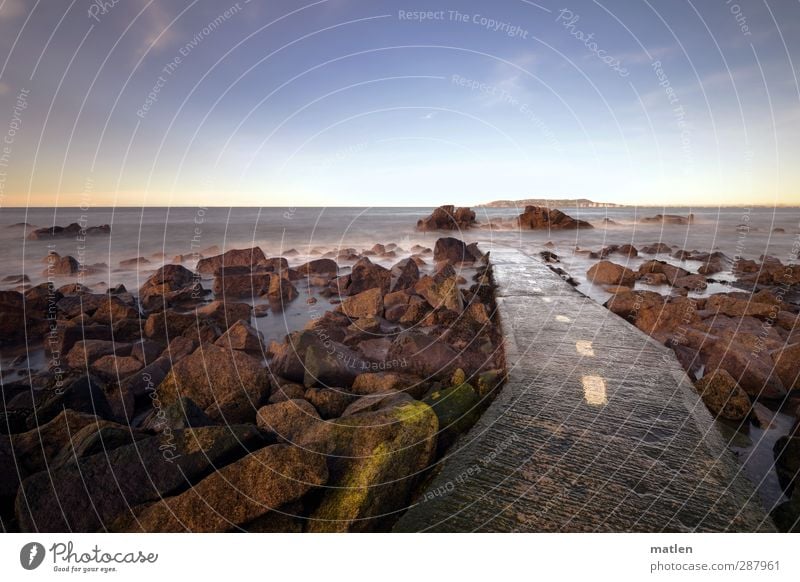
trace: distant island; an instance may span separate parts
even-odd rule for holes
[[[523,208],[526,206],[542,206],[551,208],[558,207],[599,208],[616,208],[625,207],[625,205],[602,202],[596,202],[586,199],[543,199],[502,200],[498,200],[477,206],[477,208]]]

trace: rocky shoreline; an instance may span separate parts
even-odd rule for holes
[[[135,294],[118,285],[101,294],[74,282],[57,287],[51,283],[0,293],[0,325],[5,349],[36,353],[37,337],[46,366],[19,379],[5,378],[0,423],[0,514],[4,531],[383,531],[390,528],[461,433],[469,429],[503,383],[505,362],[488,255],[458,239],[446,237],[387,268],[371,261],[370,256],[390,257],[397,245],[378,245],[364,252],[346,248],[335,257],[355,262],[350,269],[328,256],[290,267],[290,256],[268,257],[259,248],[239,249],[199,260],[194,270],[168,263],[155,271]],[[303,295],[314,314],[304,329],[288,329],[286,336],[265,338],[253,325],[255,317],[275,317]],[[55,275],[66,278],[81,273],[70,266]],[[212,276],[211,290],[203,285]]]

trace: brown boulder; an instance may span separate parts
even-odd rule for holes
[[[679,267],[676,267],[663,261],[651,260],[645,262],[640,265],[638,271],[641,276],[645,275],[649,273],[659,273],[665,275],[668,283],[673,286],[677,280],[690,274],[689,272]]]
[[[254,271],[247,267],[226,267],[216,272],[212,288],[215,295],[219,296],[237,298],[245,297],[250,298],[255,298],[268,292],[273,275],[265,270]]]
[[[248,455],[208,476],[186,492],[134,510],[134,517],[124,529],[135,532],[223,532],[238,528],[288,503],[299,499],[312,489],[325,484],[328,479],[328,472],[324,459],[320,456],[293,446],[280,444],[267,447]]]
[[[446,205],[436,208],[428,217],[418,220],[417,225],[417,230],[421,231],[438,230],[462,230],[470,228],[476,224],[476,216],[474,211],[467,207],[455,209],[453,205]]]
[[[795,390],[800,389],[800,343],[795,343],[776,350],[771,353],[772,359],[774,363],[776,373],[787,390]]]
[[[215,343],[220,347],[243,351],[250,354],[260,356],[263,350],[264,340],[261,333],[243,320],[239,320],[228,329]]]
[[[627,268],[608,261],[601,261],[591,267],[587,272],[587,276],[588,280],[596,284],[605,285],[617,285],[627,287],[631,287],[635,284],[636,276],[635,272]]]
[[[382,316],[384,307],[383,302],[383,291],[379,288],[374,288],[345,298],[338,308],[347,316],[353,319]]]
[[[157,395],[163,405],[168,405],[185,396],[194,401],[211,419],[232,423],[252,421],[258,408],[266,401],[269,395],[269,385],[266,372],[258,360],[240,351],[226,349],[215,345],[205,345],[175,364],[172,369],[157,389]]]
[[[372,263],[367,257],[357,260],[352,269],[346,295],[355,295],[374,288],[379,288],[383,294],[389,293],[392,277],[391,272],[387,269],[379,265]]]
[[[213,320],[219,325],[222,330],[225,330],[238,321],[242,320],[249,323],[251,319],[251,313],[252,309],[249,304],[230,301],[214,301],[195,310],[199,318],[208,318]]]
[[[443,237],[436,241],[434,249],[434,260],[437,262],[444,261],[455,264],[466,262],[467,263],[472,263],[475,259],[471,252],[468,250],[467,246],[462,240],[451,237]]]
[[[236,249],[228,251],[223,254],[202,259],[197,264],[196,270],[202,274],[214,274],[222,268],[233,267],[246,267],[250,269],[267,265],[267,259],[262,250],[258,247],[254,247],[249,249]]]
[[[557,209],[550,209],[545,207],[535,206],[526,206],[525,211],[519,215],[517,222],[518,226],[523,229],[549,229],[568,230],[581,228],[585,229],[589,229],[593,228],[591,224],[585,221],[575,219]]]
[[[393,281],[391,288],[393,292],[399,292],[413,287],[419,279],[420,273],[417,263],[411,259],[406,259],[394,265],[391,270],[392,281]]]
[[[694,384],[696,388],[706,406],[714,415],[734,421],[743,420],[749,415],[751,408],[751,402],[746,392],[739,386],[734,378],[724,369],[717,369],[706,375]]]
[[[731,344],[716,343],[710,347],[706,368],[710,374],[719,369],[723,369],[731,375],[752,399],[780,399],[786,395],[786,390],[773,367],[772,360],[767,356],[762,359],[744,349]]]
[[[280,442],[292,443],[303,433],[317,423],[321,422],[321,418],[314,406],[306,400],[300,399],[288,399],[283,401],[262,407],[257,414],[257,425],[262,432],[275,437]]]
[[[139,291],[139,302],[145,310],[154,310],[163,309],[184,302],[195,300],[201,297],[203,290],[198,280],[192,272],[180,265],[165,265],[156,271],[143,285]]]

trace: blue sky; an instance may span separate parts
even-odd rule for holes
[[[570,197],[643,205],[800,204],[800,91],[797,80],[800,57],[800,1],[679,0],[530,2],[524,0],[403,2],[355,0],[246,2],[137,0],[98,1],[0,0],[0,138],[5,142],[5,167],[0,163],[0,200],[3,205],[148,205],[366,206],[472,204],[501,198]]]

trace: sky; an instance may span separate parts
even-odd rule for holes
[[[574,198],[635,205],[800,205],[800,0],[539,0],[406,0],[238,0],[0,0],[0,206],[395,206],[472,205],[497,199]]]

